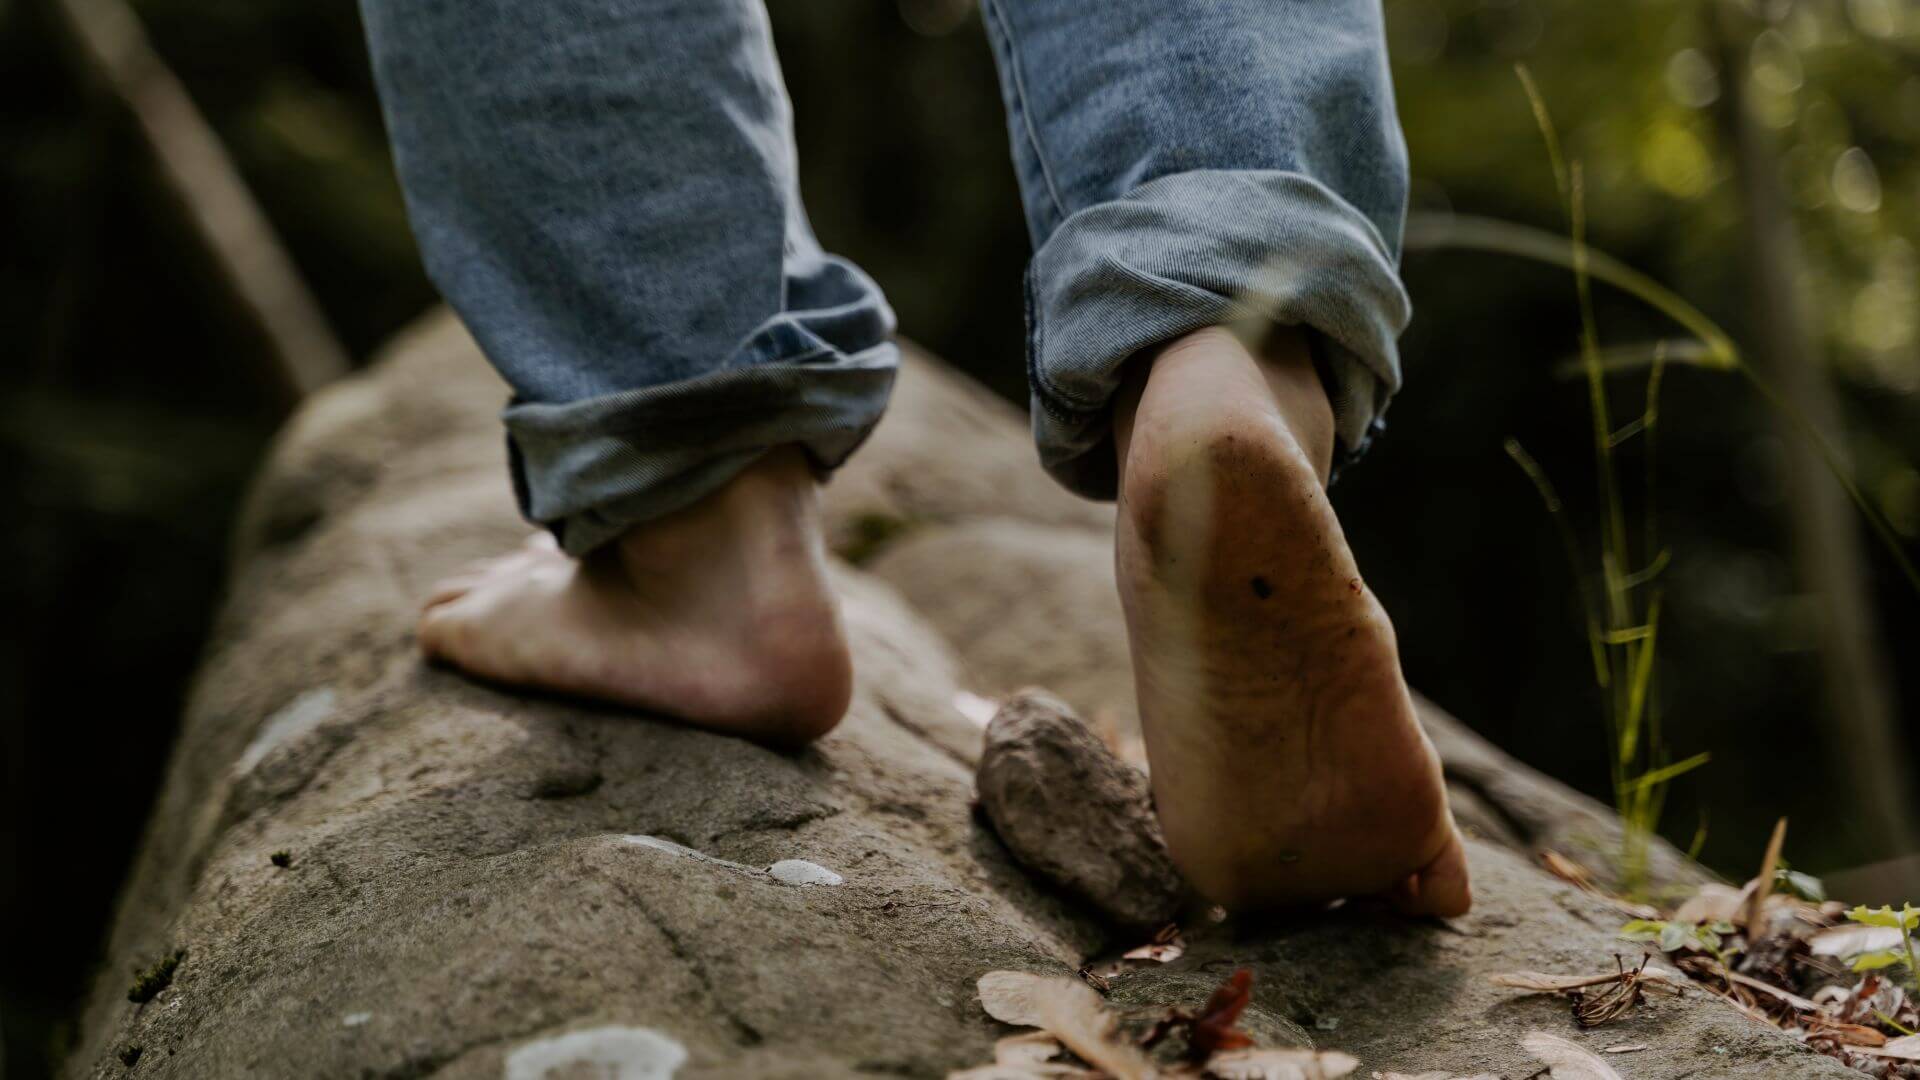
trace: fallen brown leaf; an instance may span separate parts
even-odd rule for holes
[[[1528,1034],[1522,1041],[1522,1046],[1528,1053],[1548,1066],[1550,1076],[1557,1080],[1623,1080],[1619,1073],[1597,1055],[1563,1037],[1544,1032],[1537,1031]]]
[[[1594,886],[1594,878],[1591,872],[1580,864],[1556,851],[1550,849],[1540,852],[1540,860],[1552,874],[1583,890],[1591,890]]]
[[[1234,1026],[1251,998],[1252,972],[1247,969],[1237,969],[1210,996],[1189,1026],[1188,1039],[1191,1056],[1210,1063],[1218,1052],[1250,1047],[1252,1039]]]
[[[1920,1035],[1908,1035],[1888,1041],[1885,1045],[1874,1048],[1852,1047],[1855,1051],[1877,1057],[1908,1061],[1920,1061]]]
[[[1026,1066],[1046,1063],[1064,1050],[1062,1044],[1050,1034],[1042,1031],[1035,1031],[1000,1038],[995,1045],[995,1064],[1006,1066]]]
[[[1157,963],[1167,963],[1179,958],[1184,952],[1184,945],[1176,942],[1169,944],[1148,944],[1135,947],[1122,954],[1122,959],[1147,961]]]
[[[1147,1080],[1155,1074],[1151,1063],[1137,1049],[1116,1040],[1117,1018],[1095,991],[1076,978],[997,970],[981,976],[977,986],[983,1009],[993,1018],[1013,1025],[1042,1028],[1084,1061],[1120,1080]]]
[[[1007,971],[992,971],[981,976],[977,983],[977,990],[983,1009],[992,1018],[1015,1026],[1030,1027],[1041,1026],[1039,996],[1051,980],[1046,977],[1023,972]]]
[[[1889,1043],[1886,1035],[1877,1029],[1866,1026],[1814,1017],[1817,1034],[1853,1048],[1883,1048]]]
[[[1739,889],[1721,883],[1711,882],[1700,886],[1693,896],[1680,905],[1673,915],[1671,921],[1681,923],[1735,922],[1739,918],[1755,886],[1754,881]]]
[[[1820,1008],[1815,1002],[1767,982],[1738,973],[1726,973],[1728,978],[1736,984],[1770,995],[1802,1011],[1815,1012]]]
[[[1208,1059],[1206,1073],[1221,1080],[1338,1080],[1351,1074],[1359,1065],[1357,1058],[1335,1051],[1318,1051],[1304,1048],[1272,1049],[1243,1048],[1221,1052]]]

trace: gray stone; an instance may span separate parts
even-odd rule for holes
[[[1184,884],[1167,851],[1153,807],[1146,775],[1118,759],[1067,705],[1041,690],[1026,690],[1005,701],[987,728],[985,746],[976,774],[976,788],[984,813],[1015,858],[1030,871],[1089,905],[1115,926],[1135,932],[1148,931],[1175,918],[1184,897]]]

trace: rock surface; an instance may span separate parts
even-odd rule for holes
[[[855,704],[839,730],[805,753],[783,754],[643,716],[507,694],[420,664],[411,637],[416,603],[436,574],[519,541],[495,416],[505,393],[454,321],[437,315],[402,337],[373,369],[316,397],[282,435],[237,531],[236,571],[144,843],[128,880],[67,1071],[88,1076],[523,1077],[613,1067],[684,1077],[932,1076],[988,1060],[999,1028],[971,997],[979,975],[1000,968],[1059,974],[1137,942],[1109,937],[1091,913],[1022,872],[970,809],[982,731],[955,704],[1042,682],[1086,715],[1131,724],[1128,682],[1100,534],[1112,514],[1055,491],[1035,467],[1020,415],[916,353],[903,373],[895,410],[827,493],[837,546],[874,570],[839,574],[859,670]],[[1236,965],[1256,974],[1244,1027],[1265,1039],[1343,1049],[1378,1071],[1532,1074],[1521,1035],[1547,1029],[1592,1046],[1647,1044],[1612,1061],[1629,1079],[1853,1076],[1711,1000],[1663,1002],[1599,1033],[1576,1032],[1564,1003],[1490,987],[1492,971],[1612,969],[1619,914],[1536,868],[1532,847],[1582,837],[1604,848],[1612,820],[1594,803],[1534,776],[1430,709],[1467,820],[1478,907],[1453,925],[1399,921],[1357,902],[1310,918],[1189,930],[1186,955],[1115,978],[1111,998],[1126,1008],[1194,1007]],[[129,1002],[127,971],[186,948],[169,985],[144,1003]],[[980,596],[957,596],[942,580],[993,590],[1022,641],[1017,649],[979,622]]]
[[[1005,701],[988,726],[975,781],[981,806],[999,838],[1022,866],[1089,905],[1117,927],[1149,932],[1173,919],[1181,907],[1185,885],[1167,850],[1152,805],[1147,775],[1117,758],[1067,705],[1043,691],[1027,690]]]

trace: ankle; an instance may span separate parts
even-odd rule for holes
[[[655,576],[692,565],[709,564],[729,551],[750,549],[755,558],[809,557],[819,545],[818,483],[803,450],[790,446],[775,448],[748,466],[717,490],[688,507],[629,528],[610,547],[630,574]]]
[[[1119,465],[1124,476],[1139,409],[1156,378],[1182,383],[1193,368],[1219,369],[1220,365],[1241,369],[1233,374],[1245,377],[1220,380],[1215,383],[1230,400],[1188,401],[1189,407],[1211,411],[1263,400],[1269,401],[1285,428],[1311,462],[1323,486],[1330,472],[1335,432],[1331,404],[1317,370],[1306,329],[1279,325],[1254,349],[1227,327],[1211,326],[1191,332],[1140,354],[1131,362],[1113,402],[1113,425]]]

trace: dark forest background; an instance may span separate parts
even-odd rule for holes
[[[0,927],[0,1014],[10,1075],[38,1075],[56,1055],[165,762],[173,727],[222,585],[225,539],[238,497],[285,410],[258,332],[242,317],[118,103],[89,70],[50,0],[0,0]],[[1863,492],[1910,554],[1920,536],[1920,9],[1908,0],[1392,0],[1386,5],[1419,212],[1486,215],[1562,233],[1566,216],[1514,63],[1527,62],[1586,177],[1593,243],[1683,295],[1730,331],[1799,407],[1827,425]],[[1631,519],[1655,513],[1671,553],[1656,691],[1675,756],[1711,751],[1713,763],[1675,783],[1662,831],[1736,879],[1750,873],[1776,817],[1791,817],[1790,860],[1861,901],[1920,899],[1911,790],[1920,772],[1920,598],[1807,456],[1798,435],[1737,376],[1676,365],[1665,379],[1657,489],[1627,484]],[[1501,449],[1516,436],[1560,484],[1579,536],[1596,535],[1585,385],[1565,374],[1580,328],[1571,277],[1506,255],[1410,251],[1403,268],[1418,312],[1404,343],[1408,384],[1375,451],[1334,492],[1371,582],[1395,617],[1413,685],[1529,763],[1608,799],[1603,709],[1583,640],[1576,582],[1535,492]],[[907,334],[1022,404],[1020,274],[1027,256],[991,57],[966,0],[774,0],[773,17],[797,117],[805,194],[823,243],[863,264],[887,289]],[[356,363],[435,300],[409,240],[351,0],[133,0],[156,47],[213,125]],[[1597,317],[1606,345],[1644,343],[1679,331],[1633,298],[1600,288]],[[1782,327],[1771,286],[1805,301],[1804,335]],[[1638,412],[1641,380],[1613,379],[1620,416]]]

